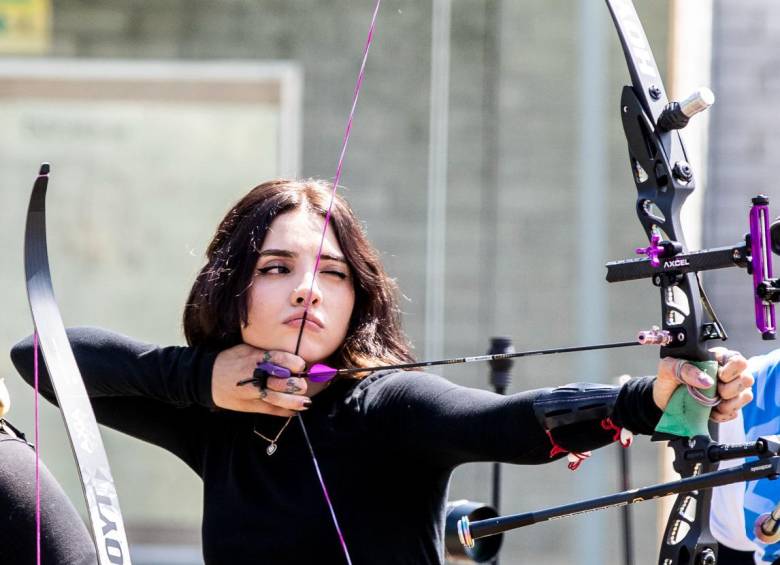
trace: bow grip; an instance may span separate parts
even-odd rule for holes
[[[705,436],[709,437],[708,423],[711,407],[705,406],[696,401],[689,393],[686,386],[681,385],[675,391],[655,429],[654,440],[684,437]],[[713,360],[706,361],[688,361],[693,365],[705,372],[713,379],[714,383],[709,389],[699,389],[705,396],[713,398],[717,390],[717,380],[718,362]]]

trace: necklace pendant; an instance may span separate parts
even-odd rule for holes
[[[277,448],[277,444],[275,442],[271,442],[266,449],[266,451],[267,455],[271,456],[272,455],[276,452]]]

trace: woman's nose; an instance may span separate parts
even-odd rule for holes
[[[296,306],[302,305],[306,307],[307,298],[309,298],[309,304],[320,304],[322,297],[318,284],[316,282],[316,278],[309,272],[301,281],[292,292],[291,297],[291,303]]]

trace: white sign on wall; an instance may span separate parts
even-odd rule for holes
[[[238,198],[261,181],[299,173],[302,72],[296,64],[227,61],[206,63],[79,60],[0,60],[0,259],[6,267],[0,273],[5,298],[0,333],[8,346],[32,331],[24,288],[22,252],[25,213],[33,180],[42,161],[52,163],[47,203],[49,251],[56,294],[67,325],[100,325],[160,345],[182,343],[180,318],[186,297],[218,221]],[[161,458],[159,450],[109,434],[106,446],[121,442],[121,461],[114,466],[123,507],[131,520],[199,522],[199,488],[194,478],[171,472],[172,458]],[[79,500],[75,476],[66,472],[73,462],[66,443],[47,437],[47,464],[63,482],[74,501]],[[43,423],[48,433],[61,429],[59,415],[49,410]],[[20,401],[15,406],[15,421],[24,423],[32,406]],[[16,379],[8,379],[12,394],[24,398],[30,391]],[[143,496],[122,496],[122,489],[144,484]],[[3,375],[14,373],[6,356],[0,366]]]

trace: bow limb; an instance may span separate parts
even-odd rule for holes
[[[102,440],[84,384],[73,354],[53,292],[47,248],[45,203],[48,183],[49,165],[43,163],[34,184],[27,213],[24,255],[27,293],[36,334],[61,411],[74,454],[85,499],[92,533],[100,565],[127,565],[131,564],[128,544],[116,491]]]

